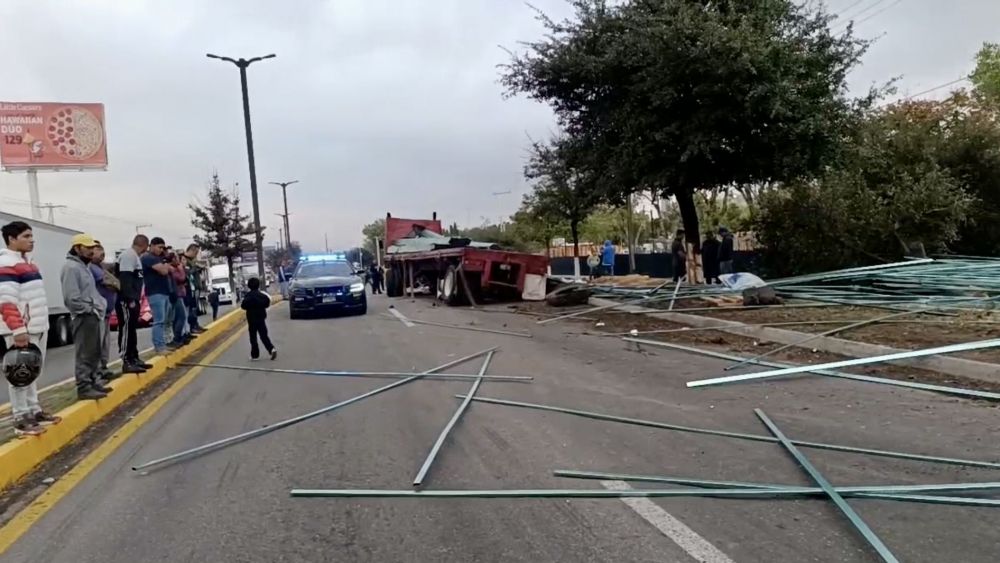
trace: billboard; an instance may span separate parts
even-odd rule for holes
[[[71,168],[105,168],[108,162],[106,143],[104,104],[42,103],[22,103],[0,102],[0,164],[8,170],[39,168],[44,169]]]

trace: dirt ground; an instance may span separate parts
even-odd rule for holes
[[[777,348],[782,345],[712,330],[695,330],[685,325],[643,315],[604,310],[561,322],[584,334],[607,336],[623,336],[631,330],[637,330],[641,338],[682,344],[748,357],[755,356]],[[963,342],[1000,338],[1000,317],[986,313],[953,317],[926,315],[903,316],[897,320],[916,320],[921,322],[868,325],[833,335],[838,338],[888,346],[901,349],[918,349]],[[779,307],[743,310],[721,307],[711,311],[697,311],[690,314],[751,324],[802,321],[824,321],[843,320],[843,324],[809,324],[782,326],[778,328],[814,334],[820,333],[858,321],[886,315],[892,312],[880,309],[842,306],[790,308]],[[894,379],[1000,392],[1000,381],[992,383],[910,367],[877,364],[852,368],[851,372]],[[789,348],[765,358],[772,361],[799,364],[815,364],[847,359],[845,356],[803,348]],[[544,318],[585,310],[591,307],[555,308],[542,303],[520,303],[509,307],[518,313]],[[1000,349],[955,354],[955,356],[1000,364]],[[705,305],[693,299],[673,310],[679,312]],[[647,331],[675,330],[675,332],[642,334]]]

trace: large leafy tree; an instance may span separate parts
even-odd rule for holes
[[[534,182],[531,204],[535,215],[554,224],[566,224],[574,247],[574,256],[579,256],[580,226],[602,199],[602,194],[598,187],[598,175],[582,164],[580,151],[570,138],[563,136],[555,139],[548,143],[534,142],[531,149],[531,155],[525,169],[525,176]]]
[[[502,80],[510,95],[523,94],[551,105],[564,129],[590,154],[586,162],[601,178],[609,202],[624,200],[626,195],[651,188],[676,198],[689,241],[698,244],[698,227],[695,190],[731,185],[764,183],[806,177],[821,170],[838,146],[859,105],[869,104],[875,95],[857,102],[847,98],[845,78],[868,46],[850,33],[831,34],[828,24],[831,18],[821,10],[783,0],[718,0],[627,0],[618,4],[605,0],[572,0],[576,16],[559,22],[539,15],[548,32],[543,39],[529,43],[504,67]]]
[[[378,251],[377,242],[381,240],[385,237],[385,218],[380,218],[366,225],[362,228],[362,232],[364,239],[363,248],[373,255]]]
[[[976,91],[982,98],[995,107],[1000,108],[1000,44],[986,42],[976,56],[976,67],[970,77]]]
[[[212,175],[207,192],[207,200],[203,203],[190,203],[189,208],[192,214],[191,224],[201,232],[194,235],[194,241],[212,256],[225,259],[229,268],[231,284],[234,277],[233,263],[235,258],[255,249],[252,239],[254,235],[254,227],[248,216],[242,214],[240,210],[240,198],[237,190],[229,191],[222,189],[218,173]]]

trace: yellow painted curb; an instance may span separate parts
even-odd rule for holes
[[[47,427],[47,431],[42,436],[14,439],[0,446],[0,492],[30,473],[34,468],[66,446],[91,425],[110,413],[123,403],[159,379],[170,369],[216,341],[218,337],[244,320],[246,316],[237,308],[206,327],[206,331],[189,345],[165,356],[157,356],[148,361],[154,366],[144,374],[127,374],[109,384],[114,389],[107,398],[95,401],[81,401],[73,404],[56,414],[62,417],[61,423]]]
[[[138,413],[46,490],[0,529],[0,556],[4,553],[43,516],[92,472],[98,466],[111,455],[160,410],[170,400],[197,377],[203,368],[194,366]],[[231,335],[205,357],[205,361],[210,363],[223,354],[227,348],[243,335],[238,332]]]

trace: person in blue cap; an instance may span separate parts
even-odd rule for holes
[[[603,272],[602,273],[606,275],[614,275],[615,248],[610,240],[606,240],[601,251],[601,264]]]

